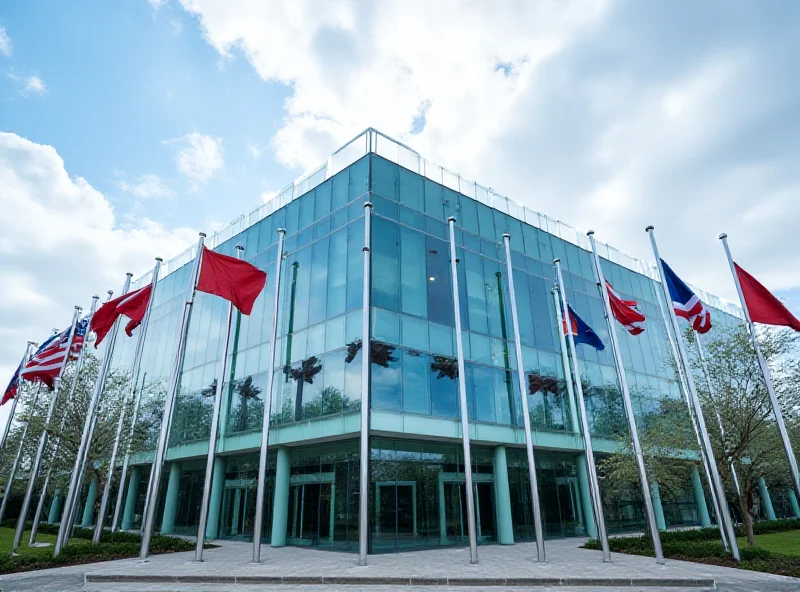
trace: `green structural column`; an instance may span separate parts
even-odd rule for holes
[[[53,497],[49,511],[48,518],[48,523],[55,524],[58,520],[63,500],[63,494],[61,488],[56,488]]]
[[[93,526],[94,508],[98,490],[98,482],[96,477],[93,477],[90,483],[86,501],[84,508],[81,522],[79,526],[87,528]]]
[[[788,496],[794,518],[800,518],[800,506],[798,505],[798,501],[795,493],[793,489],[789,489]]]
[[[660,494],[660,489],[658,483],[652,480],[651,487],[651,497],[654,509],[657,527],[659,531],[666,531],[666,526]]]
[[[589,481],[587,460],[585,454],[579,454],[577,458],[577,467],[578,483],[583,511],[584,521],[587,535],[591,538],[597,539],[598,535],[593,510]]]
[[[271,536],[271,546],[276,547],[285,546],[286,542],[290,487],[291,455],[289,449],[285,447],[279,447],[277,450],[277,460],[274,497],[273,500],[273,514]]]
[[[216,457],[214,463],[211,488],[205,537],[209,540],[216,539],[219,535],[219,521],[225,477],[226,467],[226,457]]]
[[[691,482],[695,501],[701,526],[705,528],[711,526],[711,522],[704,492],[701,480],[697,466],[693,466],[691,473]]]
[[[510,545],[514,543],[514,538],[510,496],[506,452],[506,446],[496,446],[494,449],[493,460],[493,465],[495,492],[495,498],[498,528],[498,542],[501,544]]]
[[[769,492],[765,481],[763,477],[759,477],[758,482],[759,495],[761,499],[764,511],[768,520],[776,520],[776,517]]]
[[[170,466],[170,471],[168,481],[168,485],[165,500],[161,526],[161,534],[170,534],[174,532],[174,527],[177,510],[180,485],[181,463],[177,462],[173,462]]]
[[[141,466],[134,466],[131,470],[130,477],[126,494],[125,503],[121,525],[120,527],[122,531],[130,530],[133,526],[135,509],[138,499],[138,490],[141,478],[142,471]]]

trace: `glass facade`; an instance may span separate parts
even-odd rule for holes
[[[259,444],[267,382],[272,380],[271,445],[266,492],[264,541],[276,540],[270,526],[286,521],[285,544],[358,549],[358,414],[367,395],[361,389],[364,234],[364,203],[372,201],[370,380],[370,543],[372,552],[466,543],[463,457],[459,437],[458,380],[465,380],[470,420],[475,427],[472,467],[480,542],[499,541],[499,504],[510,504],[514,540],[534,539],[524,442],[521,396],[527,397],[535,443],[544,523],[548,538],[587,534],[587,518],[577,459],[582,450],[575,414],[568,397],[553,304],[553,258],[560,257],[569,303],[607,344],[610,340],[588,250],[455,189],[442,172],[441,182],[380,156],[374,149],[213,248],[231,256],[238,244],[245,247],[244,258],[268,273],[268,282],[249,317],[234,314],[225,372],[219,370],[229,305],[217,296],[196,295],[169,441],[168,463],[180,463],[180,478],[170,491],[166,469],[159,500],[177,495],[174,530],[196,532],[214,394],[219,380],[224,385],[218,451],[225,464],[224,483],[214,497],[219,517],[218,537],[252,538]],[[603,273],[618,292],[636,300],[648,320],[646,332],[634,337],[619,329],[623,358],[637,419],[642,425],[660,413],[662,402],[683,398],[670,361],[669,345],[656,294],[657,285],[649,276],[602,258]],[[135,450],[134,464],[149,468],[163,415],[163,406],[192,265],[188,261],[159,280],[139,374],[142,400],[137,429],[144,443]],[[594,444],[599,454],[611,452],[628,432],[610,349],[577,348]],[[604,496],[610,531],[628,530],[643,525],[641,501],[633,492],[630,496]],[[503,236],[509,232],[526,389],[519,390]],[[268,361],[279,227],[286,230],[281,272],[275,368]],[[688,475],[686,495],[664,503],[667,522],[674,525],[698,522]],[[455,215],[461,319],[454,319],[447,219]],[[120,338],[113,365],[126,373],[133,354],[131,340]],[[459,377],[455,355],[455,322],[462,326],[466,373]],[[289,492],[276,492],[282,467],[276,448],[289,454]],[[508,471],[508,490],[499,491],[494,477],[496,470]],[[714,326],[739,321],[718,310]],[[498,470],[495,448],[503,446],[505,466]]]

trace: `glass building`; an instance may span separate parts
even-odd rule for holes
[[[528,397],[546,537],[585,535],[594,531],[582,439],[568,398],[553,299],[553,258],[561,258],[568,300],[605,343],[610,342],[586,238],[579,232],[422,159],[416,152],[370,129],[331,156],[324,166],[206,241],[217,252],[233,255],[236,245],[244,246],[244,258],[268,273],[267,285],[249,317],[234,315],[227,366],[220,377],[219,363],[227,321],[227,301],[201,293],[195,299],[158,504],[156,527],[165,532],[196,534],[215,389],[220,380],[224,389],[207,536],[234,539],[252,539],[264,393],[269,380],[274,384],[266,484],[264,543],[358,551],[360,409],[369,401],[369,552],[466,544],[465,469],[461,441],[454,323],[462,326],[478,543],[534,540],[534,532],[520,397]],[[126,479],[122,528],[136,528],[141,524],[144,501],[195,250],[191,249],[166,264],[158,284],[138,378],[142,399],[136,431],[140,441]],[[618,330],[637,421],[658,413],[664,401],[682,399],[656,294],[655,270],[600,243],[604,274],[617,291],[636,300],[647,319],[647,330],[636,338]],[[613,452],[628,434],[611,352],[577,347],[595,450],[599,456]],[[364,203],[375,204],[372,213],[369,394],[361,391],[363,286]],[[604,495],[604,512],[610,532],[643,528],[644,516],[638,490]],[[705,495],[687,472],[685,496],[659,505],[667,526],[697,524]],[[509,234],[527,390],[519,391],[502,234]],[[456,218],[461,319],[454,319],[447,221]],[[268,361],[274,280],[281,282],[275,368]],[[739,322],[740,311],[700,291],[701,298],[715,307],[715,327]],[[120,371],[129,371],[135,340],[120,337],[112,365]],[[274,276],[279,227],[287,230],[280,278]]]

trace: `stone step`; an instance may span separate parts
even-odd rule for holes
[[[432,586],[453,587],[458,586],[495,587],[546,587],[561,586],[582,587],[586,586],[615,588],[634,587],[660,587],[693,588],[709,590],[715,589],[715,580],[707,578],[659,577],[624,578],[616,577],[605,578],[573,576],[560,578],[556,577],[459,577],[375,576],[316,576],[202,575],[110,574],[106,573],[98,574],[86,573],[85,584],[110,583],[143,583],[258,585],[359,585]]]

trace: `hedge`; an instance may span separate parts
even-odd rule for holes
[[[747,570],[765,572],[796,577],[800,577],[800,558],[775,553],[759,547],[740,547],[741,562],[735,562],[720,541],[719,530],[714,527],[694,530],[676,531],[660,533],[663,552],[665,557],[738,568]],[[610,549],[615,552],[639,555],[654,556],[652,541],[648,535],[637,537],[615,537],[609,539]],[[800,519],[761,522],[754,524],[754,534],[764,534],[794,530],[800,530]],[[599,541],[591,538],[584,547],[591,549],[601,549]],[[736,531],[738,537],[745,536],[743,528],[737,526]]]

